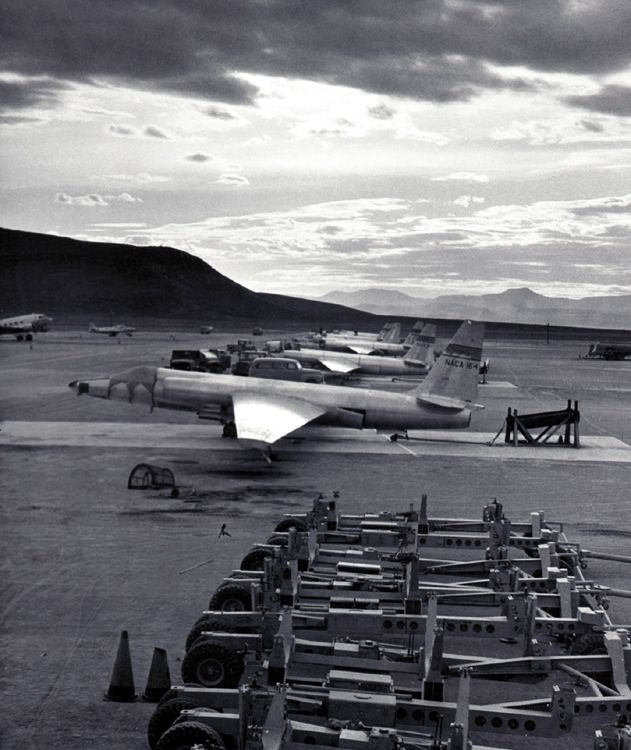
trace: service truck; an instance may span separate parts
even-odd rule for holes
[[[208,350],[172,350],[169,367],[173,369],[202,372],[223,372],[230,367],[231,361],[231,356],[224,350],[220,349]]]
[[[304,367],[298,360],[286,358],[264,357],[258,357],[251,362],[248,375],[251,377],[268,378],[311,383],[321,383],[325,382],[324,372],[313,369]]]

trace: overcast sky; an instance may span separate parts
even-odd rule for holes
[[[336,289],[393,288],[418,296],[495,291],[525,285],[543,294],[575,297],[631,291],[631,2],[625,0],[221,0],[3,0],[0,87],[3,226],[93,240],[169,245],[198,254],[220,271],[255,290],[314,296]]]

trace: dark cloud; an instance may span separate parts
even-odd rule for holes
[[[106,3],[88,3],[83,0],[37,0],[28,4],[20,0],[5,0],[1,64],[5,70],[32,76],[48,76],[63,81],[111,81],[148,90],[167,91],[232,104],[250,104],[256,99],[256,88],[238,77],[238,73],[259,73],[295,77],[362,88],[372,92],[442,102],[467,99],[486,89],[525,90],[532,85],[521,79],[501,77],[487,66],[521,66],[539,71],[591,74],[611,73],[626,68],[631,60],[628,30],[631,26],[631,4],[626,0],[593,0],[579,4],[571,0],[488,0],[478,3],[449,0],[362,0],[303,2],[292,0],[154,0],[112,0]]]
[[[213,118],[224,120],[233,120],[238,119],[232,113],[226,110],[213,106],[206,108],[204,113]]]
[[[156,126],[152,125],[149,125],[144,128],[143,134],[148,137],[162,139],[168,139],[169,137],[165,132]]]
[[[128,126],[116,124],[110,124],[108,128],[108,132],[120,136],[135,136],[138,132],[133,128]]]
[[[65,84],[53,80],[43,79],[33,79],[29,81],[12,81],[0,80],[0,110],[4,112],[36,107],[49,108],[54,105],[59,95],[68,88]]]
[[[616,85],[606,85],[598,93],[590,95],[579,95],[564,98],[567,103],[593,111],[614,115],[623,116],[631,116],[631,87]]]
[[[192,154],[186,155],[184,158],[189,161],[197,163],[204,163],[212,160],[213,156],[198,152]]]
[[[590,120],[581,120],[579,124],[583,129],[589,132],[601,133],[604,132],[604,128],[602,124],[596,121]]]
[[[396,113],[394,109],[382,103],[376,106],[369,108],[368,112],[373,118],[381,120],[389,120],[393,118]]]
[[[15,115],[6,114],[8,115],[0,115],[0,125],[15,126],[34,123],[43,121],[39,118],[25,116]]]

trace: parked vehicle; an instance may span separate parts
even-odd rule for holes
[[[591,344],[588,352],[584,358],[603,358],[606,360],[621,360],[631,356],[631,343],[626,342],[618,343],[598,343]]]
[[[226,351],[221,349],[212,350],[173,350],[171,356],[169,366],[173,369],[189,371],[206,372],[223,372],[230,367],[231,361],[231,357]]]
[[[248,376],[251,363],[258,358],[266,355],[265,351],[261,351],[254,349],[243,349],[238,351],[238,360],[232,367],[232,374],[240,376]]]
[[[255,326],[252,330],[252,335],[255,336],[260,336],[263,334],[263,330],[261,327]]]
[[[255,359],[251,362],[248,375],[252,377],[268,378],[301,382],[314,383],[323,383],[325,379],[323,373],[314,369],[303,367],[299,361],[293,359],[268,357],[260,357]]]

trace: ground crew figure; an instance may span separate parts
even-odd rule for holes
[[[218,535],[218,538],[225,536],[231,537],[231,535],[226,529],[226,522],[221,525],[220,531]]]

